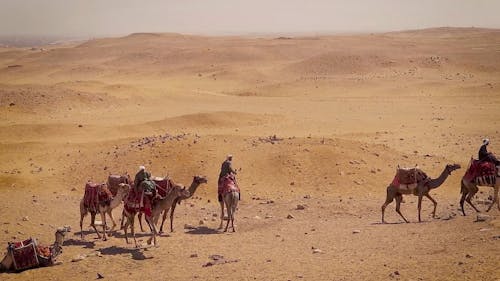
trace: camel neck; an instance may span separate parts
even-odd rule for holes
[[[442,172],[439,177],[435,179],[431,179],[428,184],[429,189],[433,189],[438,187],[442,185],[449,175],[448,170],[447,172],[446,166],[445,168]]]

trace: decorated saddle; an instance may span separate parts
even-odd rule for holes
[[[39,246],[35,238],[30,238],[24,241],[16,242],[9,242],[7,250],[9,255],[11,255],[13,261],[14,269],[18,271],[41,266],[48,266],[53,265],[54,261],[51,249],[45,246]]]
[[[233,191],[240,192],[240,190],[236,182],[234,175],[229,174],[225,176],[224,176],[219,179],[218,186],[218,194],[223,196],[228,193]]]
[[[127,212],[132,213],[143,212],[146,216],[150,217],[152,213],[152,209],[154,194],[155,194],[156,186],[155,182],[147,180],[145,180],[136,188],[131,189],[126,197],[124,207]]]
[[[84,200],[84,207],[94,212],[99,212],[99,205],[106,206],[104,205],[109,205],[113,197],[112,193],[109,190],[106,186],[106,184],[98,184],[90,182],[86,182],[85,191],[83,202]]]
[[[161,197],[164,197],[168,195],[172,189],[173,185],[172,180],[166,177],[164,178],[159,177],[155,177],[151,180],[155,183],[157,192]]]
[[[401,189],[405,189],[409,191],[415,190],[415,189],[419,183],[424,183],[430,179],[422,170],[417,167],[413,168],[398,168],[396,174],[392,182],[392,185],[400,188]]]
[[[474,181],[480,185],[494,185],[496,182],[496,178],[498,173],[497,168],[494,163],[485,161],[481,161],[476,159],[471,159],[469,167],[466,172],[464,178],[469,181]]]

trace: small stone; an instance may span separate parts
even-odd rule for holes
[[[362,231],[356,229],[355,231],[354,229],[352,233],[354,234],[357,234],[361,232]]]
[[[473,222],[482,222],[488,220],[490,217],[491,219],[491,216],[484,214],[477,214],[476,220]]]
[[[77,262],[85,259],[86,257],[86,255],[80,254],[76,256],[71,260],[73,262]]]
[[[197,227],[193,227],[195,226],[189,224],[185,224],[184,227],[184,229],[194,229]]]
[[[25,216],[21,219],[24,221],[29,221],[29,217],[27,216]]]
[[[199,225],[204,225],[205,221],[204,223],[204,220],[200,220],[199,223]]]
[[[260,216],[256,216],[253,218],[260,220],[262,218]]]
[[[288,219],[292,219],[295,217],[293,215],[289,214],[288,214],[286,218]]]
[[[323,253],[323,251],[319,249],[315,248],[314,250],[313,248],[313,254]]]
[[[306,206],[301,204],[297,205],[296,209],[298,210],[302,210],[306,209]]]
[[[271,215],[267,215],[266,214],[265,219],[269,219],[274,217]]]
[[[473,256],[469,254],[466,254],[465,257],[468,258],[472,258]]]
[[[104,277],[102,274],[98,273],[97,274],[97,279],[103,279]]]
[[[77,126],[80,127],[80,128],[84,126],[80,124]]]
[[[190,258],[196,258],[199,256],[195,253],[193,254],[192,255],[191,253]]]

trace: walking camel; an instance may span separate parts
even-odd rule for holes
[[[470,166],[466,173],[462,178],[461,183],[461,197],[460,204],[463,215],[465,216],[464,205],[464,201],[466,201],[473,207],[476,212],[481,212],[472,204],[471,200],[478,191],[478,186],[486,186],[493,187],[494,191],[494,198],[488,208],[486,212],[489,212],[496,202],[500,211],[499,193],[500,183],[500,176],[496,170],[496,175],[484,176],[479,176],[469,175]]]
[[[112,210],[120,205],[128,193],[130,185],[121,183],[123,184],[119,184],[117,191],[116,196],[112,197],[111,201],[107,204],[99,203],[97,209],[92,208],[85,206],[84,202],[84,198],[81,199],[80,204],[80,214],[81,216],[80,221],[80,225],[81,239],[85,238],[84,237],[83,230],[83,219],[89,212],[91,216],[91,224],[100,240],[101,237],[95,225],[95,217],[98,212],[101,216],[103,227],[103,241],[107,240],[106,235],[106,214],[108,214],[112,221],[113,225],[111,231],[116,227],[116,223],[114,219],[112,214]],[[104,193],[106,189],[105,185],[101,188],[104,188]]]
[[[148,225],[152,231],[152,236],[148,239],[147,243],[150,244],[153,242],[153,245],[158,246],[156,238],[157,233],[156,226],[162,211],[170,207],[175,199],[175,198],[183,196],[189,196],[189,191],[183,187],[179,185],[174,185],[171,190],[164,198],[160,199],[153,204],[151,212],[151,216],[145,216]],[[126,219],[126,222],[123,227],[125,234],[125,238],[127,243],[129,243],[127,234],[127,230],[130,225],[130,227],[134,242],[137,248],[137,243],[135,235],[134,226],[134,221],[136,214],[140,212],[140,210],[135,208],[127,208],[127,201],[126,205],[123,211],[123,215]]]
[[[228,175],[220,179],[220,188],[222,199],[220,203],[221,209],[221,214],[220,218],[221,220],[220,224],[219,229],[223,229],[222,228],[224,217],[224,206],[226,207],[228,215],[226,226],[224,232],[227,232],[230,221],[232,226],[234,232],[235,232],[234,223],[234,217],[240,197],[240,190],[238,186],[235,181],[234,175]]]
[[[396,200],[396,211],[403,219],[406,223],[410,223],[403,215],[400,211],[400,205],[402,201],[402,195],[412,194],[418,197],[418,219],[421,223],[421,205],[423,196],[427,197],[434,205],[432,216],[435,217],[437,203],[429,194],[430,190],[437,188],[442,185],[451,173],[451,172],[460,168],[460,164],[447,164],[442,172],[439,177],[434,179],[428,178],[417,181],[417,185],[416,188],[412,189],[401,188],[401,185],[395,186],[392,182],[387,188],[387,195],[385,203],[381,206],[382,214],[382,223],[385,223],[384,217],[385,209],[395,198]],[[425,175],[422,171],[418,169],[421,173]]]
[[[188,187],[189,195],[187,196],[182,196],[175,198],[171,206],[167,206],[167,207],[163,212],[162,222],[160,228],[159,233],[163,233],[163,226],[168,214],[168,213],[170,209],[170,222],[171,232],[173,232],[173,224],[174,212],[177,205],[178,204],[183,200],[191,198],[196,191],[197,189],[200,185],[208,182],[207,178],[204,176],[201,176],[197,175],[193,177],[193,180],[189,188]],[[145,231],[143,230],[142,221],[142,213],[139,213],[138,216],[139,223],[141,231]],[[176,185],[173,181],[172,182],[173,185]]]

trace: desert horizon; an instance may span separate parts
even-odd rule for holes
[[[443,27],[383,32],[302,35],[214,36],[151,32],[31,47],[0,47],[0,213],[0,245],[33,237],[45,244],[52,243],[56,227],[71,225],[58,265],[27,270],[20,273],[0,273],[1,280],[88,280],[100,275],[109,280],[148,278],[154,280],[458,280],[500,280],[500,209],[498,202],[485,214],[494,197],[494,188],[483,186],[472,200],[481,213],[466,204],[464,217],[460,205],[462,178],[485,137],[490,140],[488,150],[500,156],[500,111],[500,28]],[[80,204],[87,181],[105,183],[109,174],[128,174],[133,178],[141,164],[156,177],[167,176],[188,188],[197,174],[209,179],[175,209],[173,233],[167,220],[158,247],[146,247],[149,231],[143,232],[135,225],[140,248],[125,242],[124,232],[117,227],[105,241],[96,238],[88,214],[83,223],[84,241],[80,237]],[[427,196],[422,198],[422,222],[418,222],[417,196],[404,195],[401,212],[410,223],[406,223],[396,211],[396,200],[385,209],[385,225],[381,221],[381,208],[398,167],[418,166],[432,179],[446,179],[429,193],[437,202],[436,217],[431,216],[433,205]],[[220,208],[217,198],[217,182],[220,168],[228,153],[233,155],[241,197],[235,216],[236,233],[219,230]],[[119,222],[124,204],[113,209],[114,219]],[[459,164],[461,168],[446,174],[447,164]]]

